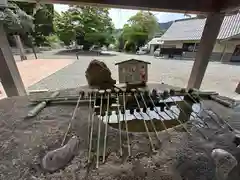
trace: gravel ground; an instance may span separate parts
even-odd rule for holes
[[[217,148],[221,148],[228,151],[234,155],[239,163],[240,157],[240,151],[233,142],[233,134],[227,128],[220,128],[215,122],[210,119],[205,119],[210,128],[202,127],[200,129],[209,139],[205,140],[191,125],[187,126],[188,130],[193,135],[189,135],[180,129],[169,129],[170,137],[173,142],[169,142],[169,137],[165,131],[159,133],[161,144],[158,143],[153,133],[151,135],[157,151],[151,154],[148,138],[146,133],[130,133],[131,147],[131,157],[127,158],[127,152],[126,133],[122,130],[123,148],[123,157],[119,157],[119,131],[108,126],[107,163],[100,163],[99,169],[95,168],[95,160],[97,133],[97,120],[94,120],[92,162],[93,163],[87,164],[87,154],[88,150],[87,131],[89,110],[87,106],[81,106],[72,124],[67,140],[74,134],[79,138],[80,142],[79,152],[72,161],[60,170],[53,173],[44,172],[41,166],[41,159],[48,151],[59,148],[70,119],[74,107],[69,105],[48,106],[35,117],[31,119],[24,118],[31,107],[26,97],[14,97],[5,99],[0,101],[0,151],[0,179],[19,180],[71,180],[75,179],[92,180],[157,180],[217,180],[216,166],[211,156],[212,149]],[[206,107],[212,107],[221,117],[226,118],[233,115],[234,111],[211,101],[205,104]],[[239,180],[240,177],[239,172],[240,167],[236,166],[225,180]],[[100,123],[101,127],[100,151],[102,155],[104,128],[105,124]],[[228,121],[232,126],[235,121],[234,127],[239,130],[239,115],[234,119]]]
[[[89,64],[91,60],[96,59],[101,60],[105,62],[112,72],[113,78],[118,79],[118,69],[115,65],[116,62],[127,60],[131,58],[134,58],[151,62],[151,64],[149,67],[149,82],[163,82],[172,85],[182,87],[186,87],[188,82],[189,77],[192,69],[193,61],[172,59],[165,59],[155,58],[151,56],[145,55],[132,55],[120,53],[116,53],[116,56],[80,56],[79,59],[72,64],[60,70],[35,84],[29,88],[30,90],[37,89],[48,89],[52,90],[68,88],[74,88],[80,85],[83,85],[87,83],[85,77],[85,71]],[[240,64],[236,65],[224,64],[217,62],[210,62],[207,69],[201,88],[201,89],[206,90],[218,91],[222,95],[227,96],[233,98],[239,98],[234,91],[240,79]],[[71,56],[73,59],[76,56]],[[66,57],[70,58],[70,56],[66,56]]]

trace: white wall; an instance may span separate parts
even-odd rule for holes
[[[236,47],[236,45],[240,44],[240,40],[236,41],[227,41],[225,42],[223,41],[219,43],[219,42],[216,43],[214,47],[213,52],[223,52],[225,45],[226,45],[225,53],[233,53]]]
[[[240,40],[236,41],[230,41],[227,43],[226,52],[232,52],[233,53],[236,47],[236,45],[240,45]]]
[[[173,46],[177,48],[182,48],[183,44],[183,42],[181,41],[164,41],[164,42],[163,46],[167,45],[165,46]]]
[[[221,44],[218,42],[217,41],[213,49],[213,52],[218,52],[222,53],[224,49],[225,43],[223,44],[222,42]]]

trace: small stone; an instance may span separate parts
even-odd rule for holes
[[[13,165],[16,165],[17,164],[17,160],[15,159],[13,159],[12,162]]]

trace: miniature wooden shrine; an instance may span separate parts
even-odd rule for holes
[[[140,60],[135,59],[131,59],[129,60],[124,61],[114,64],[117,65],[118,65],[119,77],[119,83],[134,84],[140,84],[145,85],[148,80],[148,64],[150,64],[151,63]]]

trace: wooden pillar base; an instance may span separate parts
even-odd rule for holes
[[[8,97],[13,96],[17,96],[26,95],[26,91],[19,72],[15,61],[9,44],[7,38],[6,34],[2,25],[1,23],[0,25],[0,76],[1,82],[6,93]]]
[[[200,46],[198,52],[197,52],[195,60],[191,73],[188,83],[188,88],[194,88],[199,89],[201,85],[207,66],[213,49],[222,23],[224,18],[224,14],[218,13],[210,13],[207,18],[200,43]]]
[[[239,82],[237,87],[235,91],[236,93],[240,94],[240,82]]]

